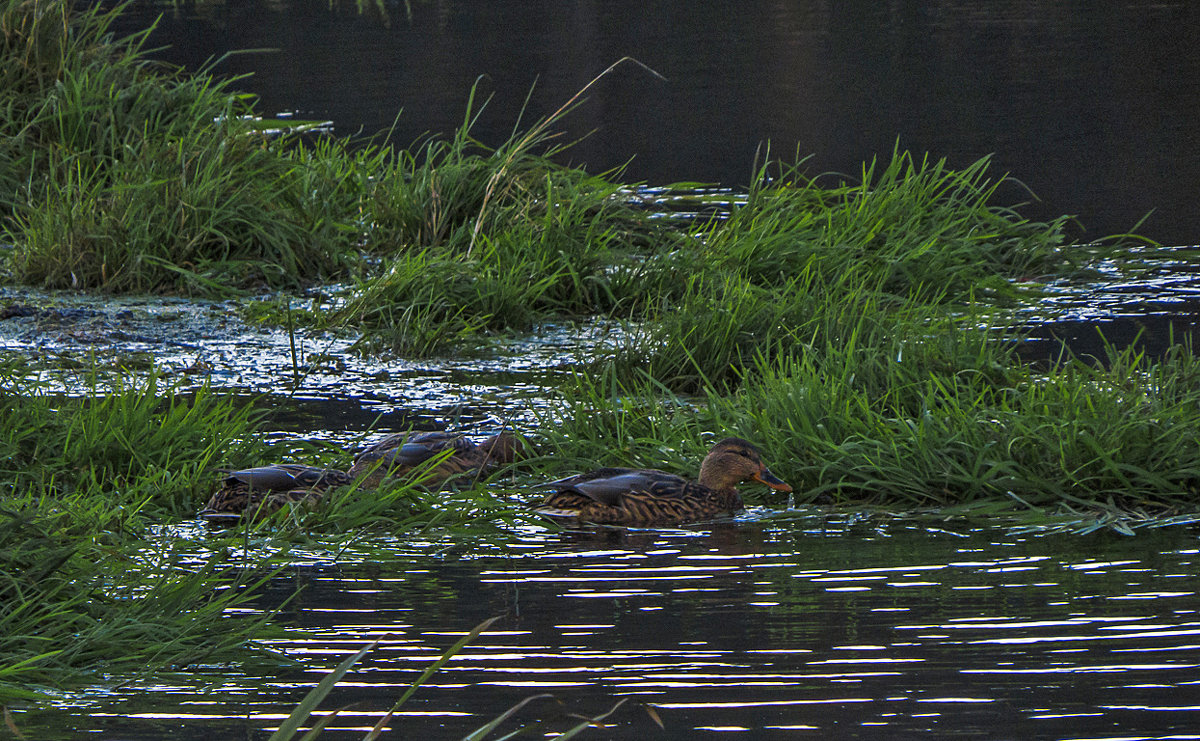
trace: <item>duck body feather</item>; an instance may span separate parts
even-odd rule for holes
[[[388,436],[363,450],[356,458],[349,471],[350,478],[361,478],[365,487],[376,487],[386,479],[404,476],[438,456],[443,458],[422,472],[418,483],[430,488],[440,488],[453,479],[469,474],[482,475],[497,465],[512,462],[516,456],[516,435],[504,432],[489,438],[481,444],[476,444],[460,433],[436,432],[400,433]]]
[[[737,490],[714,491],[677,475],[650,469],[605,468],[551,482],[554,492],[548,495],[539,510],[549,514],[556,510],[568,516],[591,523],[628,525],[647,524],[679,524],[691,521],[707,519],[741,510],[743,505]]]
[[[220,486],[207,503],[200,516],[210,520],[237,519],[243,517],[258,518],[271,513],[290,503],[298,503],[310,506],[318,502],[326,491],[339,486],[350,484],[353,480],[345,471],[297,464],[274,464],[246,469],[222,471],[225,476]]]
[[[699,481],[694,482],[680,476],[653,469],[603,468],[550,482],[546,485],[554,489],[536,510],[544,514],[598,524],[633,525],[675,525],[735,513],[743,508],[742,499],[735,486],[738,482],[752,479],[778,490],[791,492],[791,487],[773,475],[766,467],[757,448],[741,438],[727,438],[714,446],[702,464]]]

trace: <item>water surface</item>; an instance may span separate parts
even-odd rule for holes
[[[1090,739],[1193,738],[1200,725],[1200,611],[1195,574],[1200,546],[1195,528],[1179,527],[1125,538],[1105,531],[1088,536],[1024,535],[993,528],[774,512],[758,508],[732,521],[682,530],[552,532],[530,529],[490,539],[413,539],[359,543],[337,555],[316,549],[302,555],[259,601],[264,609],[303,589],[279,616],[289,633],[271,645],[299,663],[258,677],[210,668],[65,699],[55,708],[17,714],[17,721],[33,738],[64,739],[86,731],[121,739],[263,738],[326,671],[367,643],[380,641],[326,701],[326,710],[349,705],[332,724],[327,739],[361,738],[411,681],[464,632],[490,616],[501,618],[408,701],[391,725],[400,738],[458,739],[531,694],[552,693],[521,710],[521,721],[546,720],[545,730],[564,730],[576,722],[569,714],[598,715],[625,699],[604,730],[594,729],[582,738],[1001,738]],[[181,527],[169,537],[204,537]]]
[[[526,119],[548,115],[616,60],[631,55],[666,76],[666,82],[628,65],[590,89],[587,102],[565,121],[572,138],[594,132],[571,151],[573,160],[596,172],[628,163],[627,179],[658,184],[689,180],[746,186],[761,144],[770,141],[777,156],[811,155],[811,171],[859,174],[862,162],[890,155],[894,145],[947,158],[957,167],[994,153],[995,172],[1014,174],[1042,198],[1027,211],[1038,219],[1077,214],[1089,238],[1127,231],[1150,213],[1141,231],[1167,245],[1200,245],[1200,217],[1193,200],[1200,187],[1200,133],[1193,116],[1200,107],[1200,56],[1194,51],[1200,4],[1183,0],[1147,0],[1091,5],[1000,0],[943,0],[880,3],[875,0],[801,0],[737,3],[710,0],[510,1],[383,0],[389,19],[326,0],[137,0],[126,28],[142,27],[164,12],[154,43],[171,46],[163,56],[193,68],[233,50],[267,50],[226,59],[220,70],[254,75],[238,85],[260,95],[264,112],[291,111],[333,121],[337,132],[374,134],[395,124],[394,139],[405,146],[427,132],[446,134],[461,124],[472,85],[479,81],[481,98],[495,94],[475,133],[493,145],[508,137],[532,88]],[[1015,189],[1001,195],[1005,203],[1029,201],[1028,194]]]

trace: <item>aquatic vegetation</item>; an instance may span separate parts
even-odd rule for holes
[[[115,10],[72,13],[54,2],[35,15],[30,4],[7,0],[4,9],[7,118],[0,125],[21,139],[2,151],[19,175],[2,183],[10,270],[17,280],[118,290],[215,292],[337,279],[331,299],[304,312],[261,310],[264,319],[357,333],[357,349],[419,356],[475,349],[496,333],[527,329],[547,319],[590,317],[631,321],[627,339],[614,355],[593,358],[556,428],[547,434],[563,461],[679,463],[703,452],[686,442],[709,430],[729,429],[794,455],[787,469],[812,496],[852,502],[876,497],[903,506],[952,505],[992,496],[1030,503],[1102,496],[1170,505],[1192,485],[1191,437],[1172,437],[1170,473],[1156,474],[1138,441],[1152,440],[1173,418],[1186,427],[1189,397],[1172,406],[1146,385],[1192,373],[1177,353],[1160,362],[1118,354],[1099,366],[1074,357],[1039,372],[1020,362],[1003,312],[1027,300],[1028,279],[1077,275],[1100,251],[1068,243],[1064,218],[1034,223],[996,198],[1015,181],[991,175],[987,157],[960,169],[897,149],[856,176],[807,175],[804,160],[764,164],[748,192],[695,219],[659,218],[653,199],[620,181],[620,171],[594,175],[556,160],[568,147],[553,130],[586,90],[497,146],[479,142],[470,134],[479,114],[473,93],[461,126],[449,139],[429,138],[406,150],[388,142],[264,137],[243,121],[254,105],[205,69],[191,75],[149,63],[142,53],[146,33],[113,42],[108,33]],[[20,474],[70,487],[79,471],[115,479],[176,475],[174,457],[121,471],[123,429],[106,437],[88,427],[64,448],[64,462]],[[480,487],[457,508],[401,492],[363,505],[335,496],[347,509],[311,513],[316,522],[426,524],[481,511],[511,514]],[[196,466],[257,464],[251,448],[233,447],[233,460],[214,461],[211,448],[189,451]],[[1095,407],[1125,422],[1103,431]],[[703,403],[671,401],[676,393],[695,394]],[[163,414],[154,401],[133,415]],[[171,506],[199,498],[194,489]]]
[[[957,335],[945,332],[894,338],[890,347],[834,346],[791,358],[759,359],[735,392],[706,387],[698,397],[678,398],[649,376],[622,377],[614,371],[598,379],[579,378],[558,419],[543,427],[544,444],[582,457],[615,449],[628,459],[642,461],[674,451],[667,442],[732,432],[754,439],[771,452],[773,470],[795,487],[797,501],[844,506],[874,505],[896,509],[953,508],[994,503],[1006,510],[1073,508],[1077,510],[1156,512],[1161,518],[1194,512],[1200,477],[1199,362],[1184,345],[1155,360],[1132,348],[1112,349],[1103,362],[1068,357],[1050,369],[1038,370],[1015,361],[1011,351],[977,331],[961,330]],[[928,349],[952,337],[960,346],[940,357]]]
[[[363,347],[421,355],[468,347],[499,330],[524,329],[552,316],[626,315],[655,297],[646,295],[646,285],[658,271],[642,266],[643,254],[674,246],[683,236],[656,223],[648,212],[629,202],[626,186],[614,180],[555,163],[552,157],[562,151],[548,127],[571,109],[566,107],[493,149],[474,140],[469,132],[476,115],[470,112],[450,141],[430,140],[418,150],[389,152],[390,165],[382,168],[372,189],[366,250],[381,257],[381,267],[350,288],[333,311],[317,319],[318,327],[352,327],[363,334]]]
[[[256,421],[252,413],[208,391],[177,397],[157,377],[89,399],[57,397],[45,392],[45,384],[21,362],[5,357],[0,366],[0,490],[0,696],[35,696],[43,689],[80,681],[100,670],[133,673],[225,657],[247,660],[245,642],[264,627],[263,615],[250,619],[225,617],[226,610],[246,602],[265,574],[232,569],[221,556],[199,561],[182,539],[152,548],[146,541],[147,526],[159,518],[176,518],[194,508],[196,492],[212,477],[207,469],[219,454],[233,458],[254,453],[257,444],[245,442]],[[216,540],[206,545],[215,554],[230,547]]]
[[[87,371],[79,377],[80,386],[90,390],[87,398],[57,396],[48,392],[49,379],[37,376],[22,360],[7,357],[0,359],[0,455],[7,464],[0,474],[0,485],[9,497],[68,496],[77,491],[104,491],[110,505],[158,517],[191,514],[212,476],[211,470],[220,463],[244,464],[263,454],[267,448],[252,435],[262,415],[243,403],[205,388],[190,394],[178,393],[153,370],[141,382],[129,382],[119,377],[108,387],[97,371]]]
[[[246,650],[251,637],[268,633],[267,614],[237,615],[230,609],[245,605],[272,572],[236,571],[215,557],[198,566],[183,540],[152,550],[138,539],[120,535],[120,517],[106,517],[106,508],[95,495],[89,497],[74,495],[63,498],[61,512],[10,501],[0,507],[0,647],[0,698],[31,698],[89,680],[101,671],[129,676],[206,661],[235,660],[254,663],[256,652]]]
[[[1078,260],[1065,235],[1066,216],[1047,223],[1028,221],[1011,205],[995,203],[997,190],[1014,181],[989,173],[990,157],[982,158],[962,169],[949,168],[944,160],[933,161],[896,148],[888,160],[867,162],[856,182],[831,174],[809,177],[803,160],[795,163],[778,162],[762,169],[744,204],[734,206],[726,218],[712,222],[702,236],[715,267],[745,275],[759,285],[777,287],[790,278],[809,270],[818,274],[817,282],[848,286],[865,286],[908,300],[926,303],[962,302],[1012,294],[1008,282],[1050,274],[1060,276],[1076,269]]]

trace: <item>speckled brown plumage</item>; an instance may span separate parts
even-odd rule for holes
[[[773,475],[766,467],[757,448],[741,438],[726,438],[715,445],[702,463],[699,480],[693,483],[682,477],[656,470],[617,468],[606,468],[557,480],[548,484],[555,489],[536,510],[544,514],[600,524],[639,525],[672,525],[707,519],[742,510],[742,500],[735,487],[742,481],[755,480],[773,489],[789,492],[791,487]]]
[[[512,462],[517,458],[523,444],[522,437],[510,432],[502,432],[477,445],[460,433],[438,432],[402,433],[389,436],[367,448],[358,455],[349,471],[350,478],[362,480],[362,487],[378,487],[386,478],[403,477],[437,456],[444,457],[438,463],[422,470],[417,481],[428,488],[440,488],[455,478],[469,479],[481,476],[494,467]]]
[[[257,518],[265,516],[290,503],[299,503],[310,506],[318,502],[327,490],[349,484],[353,481],[344,471],[296,464],[276,464],[235,471],[227,471],[219,489],[211,497],[199,516],[212,520],[236,519],[240,517]]]

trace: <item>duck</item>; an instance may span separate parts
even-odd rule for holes
[[[427,461],[441,455],[443,459],[420,472],[417,482],[428,488],[442,488],[452,479],[467,475],[480,476],[493,468],[513,462],[522,454],[525,444],[524,438],[512,432],[503,431],[477,444],[461,433],[437,431],[393,434],[368,447],[358,454],[348,472],[349,476],[360,481],[363,487],[378,487],[385,479],[403,476]]]
[[[328,490],[353,483],[353,479],[348,473],[334,469],[298,464],[273,464],[238,470],[222,470],[224,477],[218,489],[198,515],[211,521],[230,520],[242,518],[258,519],[276,511],[291,502],[311,506],[317,503]]]
[[[771,473],[763,461],[760,449],[744,439],[729,437],[716,443],[702,462],[697,482],[658,470],[622,468],[604,468],[555,480],[545,485],[554,489],[535,510],[544,515],[596,524],[625,525],[676,525],[707,519],[741,510],[744,505],[735,485],[752,479],[780,492],[792,492],[792,487]]]

